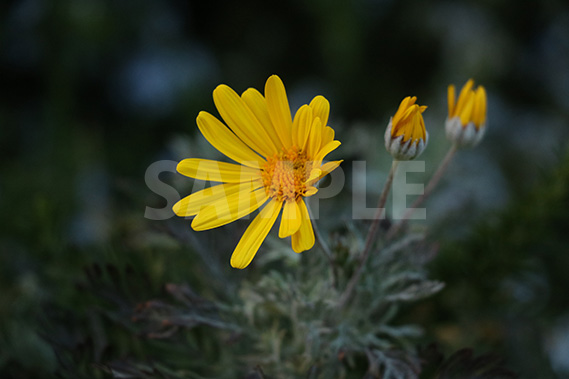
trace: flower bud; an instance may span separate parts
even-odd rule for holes
[[[415,104],[416,97],[408,97],[404,98],[396,113],[390,120],[385,133],[385,147],[396,160],[412,160],[419,156],[425,148],[428,142],[428,134],[426,130],[422,114],[427,107]]]
[[[486,127],[487,97],[483,85],[473,90],[474,82],[471,78],[463,87],[457,101],[455,95],[455,89],[454,85],[449,85],[448,90],[448,107],[449,113],[445,125],[446,135],[449,140],[460,147],[472,147],[478,144],[484,135]]]

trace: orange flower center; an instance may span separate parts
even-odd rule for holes
[[[268,158],[266,163],[262,169],[262,177],[266,192],[268,196],[278,201],[295,200],[304,195],[306,190],[306,181],[309,177],[313,164],[308,158],[305,151],[300,150],[295,146],[288,149],[283,149],[283,151]]]

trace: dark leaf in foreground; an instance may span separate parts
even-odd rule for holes
[[[420,378],[453,379],[514,379],[520,377],[515,373],[507,369],[502,366],[504,360],[496,354],[484,354],[479,356],[475,356],[472,349],[466,348],[457,351],[446,360],[435,344],[432,344],[423,349],[420,349],[419,353],[423,367]]]

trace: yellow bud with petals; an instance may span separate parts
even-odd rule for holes
[[[419,156],[424,150],[428,142],[428,134],[426,130],[422,114],[426,110],[427,106],[420,106],[415,103],[418,98],[409,96],[402,101],[395,115],[391,118],[385,133],[385,147],[396,160],[412,160]]]
[[[484,135],[486,128],[487,100],[486,92],[483,86],[479,86],[474,90],[474,80],[469,79],[462,89],[457,100],[455,94],[455,89],[454,85],[449,85],[448,90],[448,109],[449,113],[445,124],[446,134],[448,139],[460,147],[472,147],[478,144]]]

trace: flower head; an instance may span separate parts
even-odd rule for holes
[[[408,97],[403,99],[395,115],[391,118],[385,133],[385,144],[386,148],[396,160],[411,160],[416,158],[422,153],[428,142],[428,134],[426,130],[422,114],[427,107],[415,104],[417,97]]]
[[[244,269],[251,261],[282,211],[278,237],[284,238],[290,236],[293,250],[298,253],[313,247],[315,240],[311,222],[304,198],[314,195],[317,191],[315,184],[323,177],[338,167],[341,161],[323,163],[323,158],[341,144],[334,139],[334,130],[328,126],[329,103],[323,96],[316,96],[310,103],[301,107],[292,119],[284,85],[278,76],[274,75],[267,79],[264,96],[257,90],[250,88],[240,96],[228,86],[220,85],[213,92],[214,103],[226,125],[207,112],[200,112],[197,118],[197,125],[204,136],[216,149],[239,164],[192,158],[183,160],[176,166],[179,173],[197,179],[222,183],[194,193],[175,204],[173,209],[176,214],[183,217],[195,216],[191,224],[194,230],[207,230],[227,224],[247,215],[262,207],[241,238],[231,257],[231,266]]]
[[[445,126],[447,138],[460,147],[467,146],[474,146],[480,142],[485,132],[486,126],[487,98],[485,90],[483,86],[473,89],[474,81],[470,78],[463,87],[456,101],[455,88],[453,84],[449,85],[448,90],[448,108],[449,112]]]

